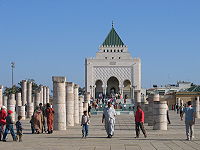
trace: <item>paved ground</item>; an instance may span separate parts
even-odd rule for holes
[[[7,143],[0,142],[0,150],[4,149],[11,150],[36,150],[34,149],[45,150],[47,149],[52,150],[184,150],[200,150],[200,120],[196,120],[195,133],[195,140],[191,141],[186,141],[185,133],[184,122],[180,121],[179,116],[172,111],[170,112],[171,120],[172,124],[168,127],[168,131],[156,131],[152,130],[152,127],[145,125],[148,135],[149,136],[145,139],[142,134],[140,139],[135,139],[134,122],[133,116],[127,115],[123,115],[117,116],[116,121],[116,129],[114,137],[111,139],[107,139],[103,125],[101,123],[101,116],[92,116],[91,120],[90,131],[89,129],[90,134],[87,139],[81,139],[81,126],[71,127],[66,130],[68,131],[64,131],[55,132],[51,135],[46,134],[34,135],[30,134],[30,128],[28,120],[23,122],[25,129],[22,143],[12,142],[9,134]]]

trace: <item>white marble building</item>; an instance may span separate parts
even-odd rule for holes
[[[109,96],[113,93],[119,93],[123,95],[123,97],[127,97],[133,99],[135,98],[139,102],[141,99],[141,62],[140,58],[133,58],[128,51],[128,47],[123,43],[119,36],[116,32],[113,26],[102,45],[100,46],[95,58],[87,58],[85,61],[85,83],[86,91],[91,93],[91,96],[97,98],[102,94]]]

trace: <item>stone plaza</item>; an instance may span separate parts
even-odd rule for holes
[[[126,47],[113,27],[96,54],[96,58],[86,59],[85,68],[85,91],[79,94],[79,85],[73,82],[67,80],[66,76],[52,76],[53,94],[50,102],[50,88],[44,85],[40,85],[36,90],[33,90],[33,83],[26,80],[21,80],[21,91],[15,93],[12,91],[9,95],[3,94],[3,86],[0,86],[0,107],[4,105],[8,110],[12,110],[12,117],[15,122],[18,115],[22,116],[22,123],[24,128],[23,143],[11,142],[10,136],[6,143],[1,142],[0,148],[28,150],[40,149],[61,150],[129,150],[135,149],[142,150],[168,150],[172,149],[176,150],[183,149],[188,150],[193,149],[200,150],[200,119],[200,111],[199,96],[193,97],[192,104],[196,112],[195,139],[191,141],[186,141],[184,121],[180,121],[180,118],[176,111],[170,111],[171,124],[168,126],[167,117],[168,108],[166,100],[162,100],[159,94],[155,91],[148,95],[148,99],[142,99],[141,86],[141,62],[140,58],[132,58],[128,51],[128,47]],[[31,134],[30,125],[29,121],[41,102],[44,107],[47,103],[51,103],[54,110],[54,132],[52,135],[46,134]],[[103,109],[109,100],[117,111],[114,137],[110,139],[106,137],[104,126],[101,122],[102,114],[102,110],[96,110],[95,106],[99,107],[103,103],[102,109]],[[135,123],[133,106],[134,107],[140,104],[145,114],[145,127],[147,130],[147,138],[142,137],[135,139]],[[89,129],[89,135],[86,139],[81,137],[81,119],[84,111],[89,111],[88,107],[93,107],[94,113],[91,118],[91,123]],[[123,108],[118,108],[119,105],[127,105],[130,109],[124,112]],[[183,104],[179,98],[178,105]],[[96,102],[99,98],[102,103]]]
[[[168,127],[168,131],[158,131],[152,129],[152,126],[144,125],[147,130],[147,138],[144,138],[142,134],[139,139],[135,139],[135,132],[134,115],[120,115],[116,117],[115,134],[113,138],[111,139],[106,138],[106,133],[104,129],[104,126],[101,122],[101,115],[93,115],[91,118],[91,123],[89,129],[89,135],[87,139],[81,139],[81,126],[77,125],[73,127],[67,127],[67,131],[54,131],[53,135],[43,134],[31,134],[30,125],[28,120],[23,121],[24,128],[23,142],[21,143],[13,142],[11,136],[8,136],[9,140],[5,143],[0,143],[0,149],[19,150],[33,150],[37,149],[44,150],[103,150],[200,150],[200,120],[198,119],[196,120],[195,131],[195,139],[192,141],[186,141],[184,121],[180,121],[179,115],[174,111],[170,111],[170,115],[171,123]]]

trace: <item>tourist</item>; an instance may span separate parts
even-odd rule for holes
[[[137,110],[135,114],[135,126],[136,134],[136,138],[139,138],[140,130],[141,129],[143,133],[145,138],[147,137],[146,132],[146,130],[144,128],[144,114],[143,110],[142,110],[140,105],[138,105],[137,108]]]
[[[46,112],[47,120],[48,134],[52,134],[53,132],[53,127],[54,113],[54,109],[50,107],[52,106],[48,103],[47,102],[47,107]]]
[[[31,119],[30,121],[32,134],[36,133],[35,132],[34,123],[34,116],[32,114]]]
[[[42,103],[39,104],[40,109],[42,112],[43,121],[42,124],[42,133],[46,132],[45,133],[47,132],[47,121],[46,110],[46,106],[44,106],[46,105],[42,106]]]
[[[92,105],[88,104],[88,114],[90,118],[91,116],[91,106]]]
[[[183,118],[183,105],[182,102],[179,108],[180,112],[180,116],[182,120]]]
[[[6,111],[6,107],[4,106],[3,105],[0,111],[0,140],[1,142],[4,131],[4,127],[6,123],[6,118],[7,114]]]
[[[108,102],[108,107],[105,108],[103,112],[102,122],[103,124],[105,119],[105,128],[108,136],[106,137],[108,138],[112,138],[113,134],[114,136],[114,132],[115,118],[116,114],[115,110],[112,106],[111,102]]]
[[[87,111],[82,112],[84,113],[82,116],[81,122],[82,130],[82,138],[84,138],[85,136],[85,139],[88,135],[88,130],[90,119],[89,121],[89,116],[87,115]]]
[[[22,134],[23,136],[22,129],[23,131],[22,125],[20,121],[22,118],[22,116],[18,116],[18,122],[17,120],[16,125],[17,135],[19,142],[22,142]]]
[[[179,105],[177,103],[176,106],[177,114],[179,114]]]
[[[8,110],[8,115],[6,117],[6,126],[5,131],[3,135],[3,142],[6,142],[6,138],[9,131],[10,131],[11,135],[12,135],[13,141],[16,141],[16,137],[13,126],[14,122],[12,117],[11,114],[14,113],[10,110]]]
[[[38,108],[37,106],[35,113],[34,114],[34,128],[37,134],[38,134],[42,133],[43,127],[43,116],[42,111],[39,106]]]
[[[169,118],[169,108],[167,104],[167,110],[166,108],[167,112],[167,118],[168,124],[171,124],[171,122]]]
[[[183,114],[185,114],[185,120],[186,132],[187,140],[192,140],[194,137],[194,132],[195,116],[195,111],[191,104],[192,104],[191,101],[189,101],[187,102],[188,106],[183,109]],[[182,121],[182,118],[181,119]]]

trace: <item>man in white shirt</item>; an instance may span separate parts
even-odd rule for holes
[[[108,137],[108,138],[112,138],[113,134],[114,136],[114,132],[115,118],[116,114],[115,110],[112,106],[111,102],[108,102],[108,107],[105,108],[103,112],[102,123],[103,123],[105,119],[105,127]]]

